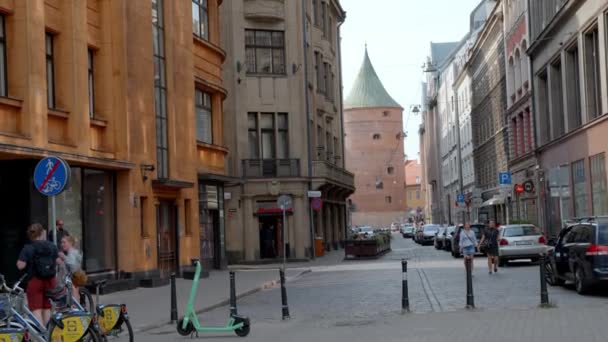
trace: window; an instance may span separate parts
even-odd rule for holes
[[[586,178],[584,160],[580,160],[573,163],[572,166],[573,188],[574,192],[574,209],[575,217],[580,217],[589,215],[587,200],[587,195]]]
[[[321,26],[323,34],[323,37],[326,37],[327,29],[327,4],[326,2],[322,2],[321,5]]]
[[[248,115],[248,127],[249,155],[251,159],[259,159],[261,150],[261,159],[289,159],[288,113],[259,113],[250,112]]]
[[[195,100],[196,122],[196,135],[197,141],[209,144],[213,144],[212,121],[212,111],[211,94],[202,91],[196,88],[195,93]]]
[[[85,229],[84,234],[84,239],[82,244],[84,252],[85,269],[89,272],[96,272],[112,270],[116,270],[116,242],[115,201],[116,197],[114,191],[115,178],[113,172],[87,169],[83,170],[83,187],[82,191],[83,197],[83,221]]]
[[[524,115],[525,114],[521,113],[518,116],[518,143],[520,147],[520,153],[524,154],[526,151],[525,143],[525,139],[524,134],[525,136],[524,125]]]
[[[245,33],[245,37],[247,68],[247,73],[268,74],[285,74],[285,52],[284,31],[251,30],[246,28]]]
[[[545,70],[542,73],[538,75],[538,92],[541,96],[537,96],[538,102],[539,118],[539,122],[546,123],[550,122],[549,108],[548,104],[549,94],[549,89],[547,81],[547,74]],[[543,124],[539,126],[540,132],[540,144],[542,145],[548,143],[550,140],[550,134],[549,125]]]
[[[190,221],[191,215],[191,199],[185,199],[184,202],[184,220],[185,232],[186,236],[191,236],[192,234]]]
[[[208,0],[192,0],[192,11],[193,31],[194,35],[200,38],[207,40],[209,39],[209,21]]]
[[[379,140],[381,137],[379,133],[375,133],[374,135],[373,133],[373,139],[375,140]]]
[[[164,32],[163,0],[152,0],[153,47],[154,71],[155,110],[156,132],[157,172],[158,179],[165,179],[169,177],[168,166],[168,143],[167,108],[166,101],[167,95],[165,65]]]
[[[55,108],[55,85],[54,62],[54,37],[51,33],[46,33],[45,38],[46,64],[47,91],[47,104],[48,108]]]
[[[391,202],[392,204],[392,200],[391,196],[386,196],[385,198],[385,202],[390,204]]]
[[[249,158],[254,159],[259,159],[258,131],[258,126],[257,113],[253,113],[249,112],[248,115],[248,138],[249,154]]]
[[[336,163],[340,156],[340,152],[338,138],[336,137],[333,138],[334,158],[334,160]]]
[[[312,2],[313,8],[314,25],[319,26],[320,26],[320,7],[319,2],[321,2],[321,0],[313,0],[313,4]]]
[[[319,155],[320,156],[321,151],[325,149],[325,143],[324,139],[323,128],[321,125],[317,125],[317,136],[316,134],[317,142],[317,149],[319,152],[318,156]]]
[[[552,90],[551,99],[552,132],[552,138],[555,139],[561,136],[565,133],[564,124],[563,99],[562,76],[562,69],[561,60],[559,59],[551,63],[550,69],[551,75],[550,73],[551,92]]]
[[[141,196],[139,201],[140,207],[140,237],[143,238],[148,238],[149,236],[147,229],[147,223],[146,216],[148,201],[147,202],[147,197],[143,196]]]
[[[418,189],[416,192],[416,199],[420,199],[420,192]]]
[[[587,110],[588,112],[587,119],[591,120],[601,115],[600,78],[600,51],[597,25],[596,27],[584,35],[585,80],[587,101]]]
[[[4,96],[4,97],[8,96],[8,88],[7,65],[7,60],[6,53],[7,55],[6,42],[5,17],[2,15],[0,15],[0,96]]]
[[[511,137],[513,149],[513,154],[516,158],[519,154],[517,139],[518,134],[517,129],[518,129],[517,122],[515,118],[511,119]]]
[[[277,116],[278,141],[277,146],[277,159],[285,159],[289,158],[289,148],[288,125],[288,119],[286,113],[278,113]]]
[[[382,113],[384,117],[388,117],[390,114],[390,112],[388,111],[383,111]]]
[[[572,47],[566,50],[565,62],[566,64],[566,78],[571,81],[566,83],[567,92],[568,125],[568,130],[571,131],[581,126],[581,100],[580,98],[581,90],[579,66],[579,55],[577,41],[572,46]]]
[[[332,135],[330,131],[327,131],[326,134],[326,142],[327,146],[326,155],[326,159],[329,161],[331,158],[333,150],[332,145],[331,147],[332,141]]]
[[[420,184],[421,182],[420,176],[416,176],[415,182],[417,183],[415,184]]]
[[[592,193],[593,215],[604,215],[608,214],[608,198],[605,154],[601,153],[594,156],[590,157],[591,179]]]
[[[326,92],[326,84],[325,80],[326,78],[325,74],[326,70],[325,71],[325,66],[327,63],[322,63],[323,55],[318,52],[315,52],[315,68],[317,83],[317,92],[323,94],[327,93]]]
[[[323,64],[323,79],[322,81],[324,85],[323,89],[326,96],[327,99],[329,96],[330,91],[329,88],[329,77],[330,71],[329,64],[325,62]]]
[[[408,191],[408,200],[413,200],[413,191]]]
[[[390,166],[387,168],[387,173],[390,175],[394,174],[394,167]]]
[[[95,115],[95,100],[94,77],[94,52],[92,49],[88,49],[88,86],[89,108],[89,113],[92,119]]]

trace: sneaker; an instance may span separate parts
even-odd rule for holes
[[[498,269],[497,267],[494,267],[494,273],[497,273]]]
[[[492,271],[489,271],[489,275],[492,275]]]

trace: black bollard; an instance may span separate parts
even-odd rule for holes
[[[402,313],[408,312],[410,311],[409,304],[408,286],[407,273],[407,260],[403,259],[402,258],[401,264],[402,262]]]
[[[546,272],[545,268],[546,264],[546,258],[545,254],[541,254],[540,265],[540,276],[541,298],[541,306],[545,306],[549,305],[549,301],[547,288],[546,277]]]
[[[235,278],[235,274],[234,270],[229,272],[230,276],[230,315],[233,316],[238,314],[237,311],[236,297]]]
[[[469,309],[473,309],[475,308],[474,301],[473,289],[472,280],[472,261],[469,257],[465,260],[466,278],[466,288],[467,292],[466,296],[466,308]]]
[[[280,277],[281,289],[282,311],[282,319],[285,320],[290,318],[288,305],[287,300],[287,296],[285,284],[285,273],[283,269],[280,269]]]
[[[170,277],[171,287],[171,309],[170,313],[171,323],[173,323],[177,322],[178,317],[177,308],[176,287],[176,277],[175,273],[171,273]]]

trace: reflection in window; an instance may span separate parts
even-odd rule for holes
[[[194,35],[203,39],[208,40],[209,38],[209,21],[208,4],[208,0],[192,0],[192,11],[193,31]]]
[[[196,136],[198,141],[209,144],[213,144],[212,123],[212,109],[211,94],[204,92],[200,90],[196,89],[195,92],[196,125]]]
[[[247,29],[245,32],[245,41],[247,70],[248,73],[270,74],[285,74],[285,52],[284,31],[251,30]]]
[[[84,213],[85,239],[84,244],[85,262],[87,272],[92,272],[114,270],[116,267],[116,245],[114,189],[114,178],[112,173],[104,171],[85,169],[83,179]]]
[[[580,160],[572,164],[572,172],[574,195],[574,201],[575,217],[580,217],[589,215],[587,200],[586,178],[584,160]]]
[[[593,215],[604,215],[608,214],[608,199],[606,166],[605,153],[601,153],[591,157],[590,156],[591,178],[593,211]]]

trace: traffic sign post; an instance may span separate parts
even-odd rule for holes
[[[51,198],[51,222],[53,229],[53,242],[57,245],[56,216],[56,211],[55,196],[61,193],[69,183],[70,177],[70,166],[62,159],[57,157],[49,156],[39,161],[34,171],[34,184],[39,193]]]
[[[286,211],[292,204],[292,200],[290,196],[286,195],[282,195],[278,198],[277,203],[280,207],[282,211],[283,219],[283,228],[282,232],[283,240],[283,272],[286,268],[286,254],[287,250],[288,240],[286,235],[287,229]]]

